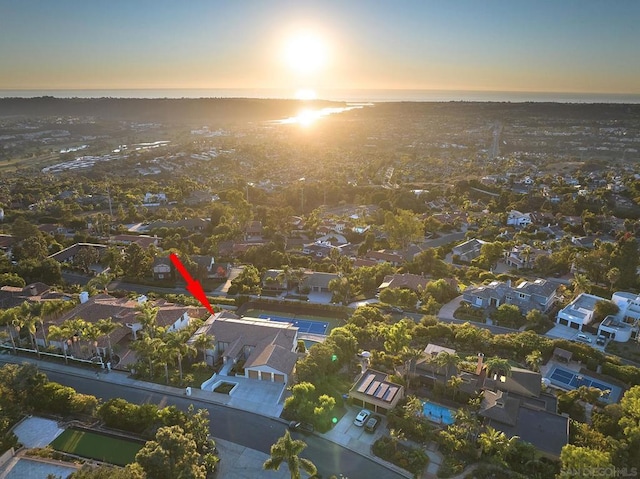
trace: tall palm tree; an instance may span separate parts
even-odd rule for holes
[[[158,332],[157,319],[159,308],[155,306],[149,301],[145,301],[145,302],[137,306],[138,313],[136,315],[136,319],[142,324],[142,328],[145,333],[152,338],[156,336]]]
[[[178,362],[180,381],[182,384],[183,376],[182,359],[187,356],[197,354],[197,350],[191,345],[187,343],[190,336],[189,332],[185,330],[167,333],[165,337],[165,343],[175,356]]]
[[[28,333],[32,348],[37,354],[40,358],[40,353],[36,343],[35,335],[37,331],[37,325],[39,321],[38,317],[34,315],[32,306],[26,301],[24,301],[19,308],[19,314],[22,320],[22,324],[26,329]]]
[[[448,379],[450,375],[451,368],[456,367],[462,362],[461,358],[455,353],[449,353],[445,351],[440,351],[432,360],[435,365],[439,368],[444,368],[445,374],[443,380],[444,385]]]
[[[317,474],[317,467],[309,460],[304,458],[300,458],[299,454],[308,446],[304,441],[292,439],[288,430],[286,430],[284,435],[278,439],[276,443],[271,446],[270,453],[270,457],[264,462],[263,467],[266,470],[279,470],[280,465],[285,462],[289,469],[291,479],[301,479],[301,470],[312,476]]]
[[[196,348],[201,350],[203,355],[203,362],[207,363],[206,362],[206,350],[211,349],[215,346],[215,336],[203,333],[196,336],[194,340],[193,344]]]
[[[17,348],[14,335],[11,329],[15,330],[18,321],[17,312],[12,308],[4,311],[0,314],[0,324],[6,325],[8,335],[11,341],[14,353],[15,355],[17,352]]]
[[[148,362],[150,379],[154,377],[154,361],[156,358],[157,353],[162,344],[162,340],[159,338],[152,338],[148,336],[144,336],[144,338],[140,340],[131,343],[132,348],[136,353],[139,360]]]
[[[69,331],[60,326],[50,325],[48,336],[50,340],[56,341],[60,341],[62,344],[62,348],[65,361],[67,365],[68,361],[66,342],[70,336]]]
[[[452,390],[452,398],[455,402],[456,395],[460,388],[463,382],[463,380],[460,376],[456,375],[452,376],[448,379],[447,384]]]
[[[540,365],[542,361],[542,355],[539,350],[535,350],[526,356],[525,360],[526,362],[534,372],[538,372],[540,368]]]
[[[110,317],[105,319],[101,319],[96,322],[96,326],[102,335],[104,335],[107,337],[108,347],[108,357],[111,359],[113,356],[113,351],[111,341],[111,334],[117,329],[121,327],[120,323],[115,323]]]
[[[157,340],[157,348],[155,354],[155,359],[158,363],[164,367],[166,384],[169,384],[169,364],[173,361],[176,356],[176,350],[171,345],[159,338],[154,338],[154,340]]]

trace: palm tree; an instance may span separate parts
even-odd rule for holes
[[[159,338],[152,338],[145,335],[143,339],[133,342],[131,346],[138,356],[141,361],[148,361],[150,379],[154,377],[154,360],[163,341]]]
[[[154,338],[154,340],[157,340],[157,348],[155,353],[155,357],[156,361],[164,367],[166,384],[169,384],[169,363],[171,363],[176,356],[176,350],[168,343],[163,341],[159,338]]]
[[[508,438],[504,432],[497,430],[490,426],[488,426],[485,431],[478,436],[478,441],[482,449],[483,453],[496,457],[503,461],[506,454],[514,445],[519,439],[518,435]]]
[[[621,273],[619,268],[615,267],[612,267],[607,273],[607,278],[611,285],[611,290],[613,293],[613,289],[616,282],[620,279]]]
[[[211,349],[215,346],[215,336],[203,333],[196,336],[193,342],[194,347],[201,350],[203,355],[203,362],[207,363],[206,362],[206,350]]]
[[[435,365],[439,368],[444,368],[445,374],[443,380],[443,384],[445,384],[450,375],[450,371],[452,367],[456,367],[462,362],[461,358],[455,353],[449,353],[445,351],[440,351],[432,360]]]
[[[41,320],[33,314],[32,307],[26,300],[19,308],[19,314],[22,318],[22,324],[27,330],[32,347],[32,348],[37,354],[40,358],[40,353],[36,343],[35,335],[37,331],[37,323]]]
[[[501,377],[506,377],[511,375],[511,365],[509,361],[505,359],[498,357],[492,357],[485,361],[488,376],[494,375],[498,375]]]
[[[111,334],[117,329],[121,327],[121,325],[112,321],[111,317],[106,319],[101,319],[96,322],[96,326],[102,335],[106,335],[107,339],[109,352],[108,355],[109,359],[111,359],[113,355],[113,351],[111,341]]]
[[[463,382],[463,380],[460,376],[456,375],[454,375],[448,380],[447,384],[452,390],[452,398],[455,402],[455,398],[458,391]]]
[[[67,350],[66,344],[65,344],[67,340],[70,336],[69,331],[60,326],[52,325],[49,329],[48,337],[54,341],[60,341],[62,344],[62,349],[64,355],[65,363],[68,363]]]
[[[114,278],[114,276],[110,274],[103,273],[98,275],[93,278],[87,283],[87,287],[92,289],[94,288],[103,291],[104,293],[108,293],[108,286]]]
[[[590,291],[592,286],[592,282],[588,278],[586,275],[576,273],[571,281],[573,288],[574,292],[577,296],[582,293],[586,293]]]
[[[277,471],[282,463],[285,461],[290,471],[291,479],[301,479],[301,470],[312,476],[317,474],[317,467],[309,460],[304,458],[300,458],[299,454],[308,446],[304,441],[292,439],[288,430],[286,430],[284,435],[278,439],[276,443],[271,446],[270,453],[270,457],[264,462],[263,467],[266,470],[273,470]]]
[[[418,397],[411,395],[407,397],[406,405],[404,405],[404,409],[410,416],[414,417],[418,417],[422,416],[424,412],[423,405],[422,401]]]
[[[532,371],[538,372],[540,368],[540,364],[542,361],[542,355],[539,350],[535,350],[526,356],[525,360],[527,364],[531,367]]]
[[[177,358],[179,371],[180,382],[182,383],[183,377],[182,359],[187,356],[197,354],[197,351],[194,346],[187,343],[190,336],[189,332],[185,330],[167,333],[165,338],[165,342],[167,346]]]
[[[157,319],[159,308],[154,306],[150,301],[145,301],[145,302],[137,306],[138,313],[135,318],[142,324],[142,328],[145,333],[152,338],[155,337],[158,332]]]
[[[17,352],[17,347],[15,342],[15,338],[11,328],[15,331],[18,324],[18,320],[17,313],[14,308],[5,310],[1,313],[0,318],[0,323],[6,326],[8,331],[7,332],[12,344],[14,354],[18,353]]]

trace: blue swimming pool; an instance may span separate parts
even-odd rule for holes
[[[433,422],[441,424],[449,425],[455,422],[454,416],[455,412],[454,410],[438,404],[428,401],[423,401],[423,416]]]

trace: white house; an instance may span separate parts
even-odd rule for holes
[[[507,216],[507,225],[515,226],[520,227],[525,227],[533,223],[530,215],[530,213],[523,213],[516,210],[511,210]]]
[[[583,326],[589,324],[593,321],[595,310],[595,304],[599,301],[606,301],[606,299],[590,294],[582,293],[568,305],[558,312],[556,322],[561,325],[569,326],[571,328],[582,331]]]

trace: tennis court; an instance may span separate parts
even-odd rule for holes
[[[287,317],[263,314],[259,314],[259,319],[267,319],[271,321],[284,322],[290,323],[299,329],[299,332],[325,335],[327,331],[329,324],[328,322],[323,321],[300,319]]]
[[[609,402],[616,402],[622,390],[618,387],[592,378],[591,377],[558,367],[556,367],[549,377],[551,383],[569,389],[576,389],[582,386],[597,388],[604,392],[602,399]]]

